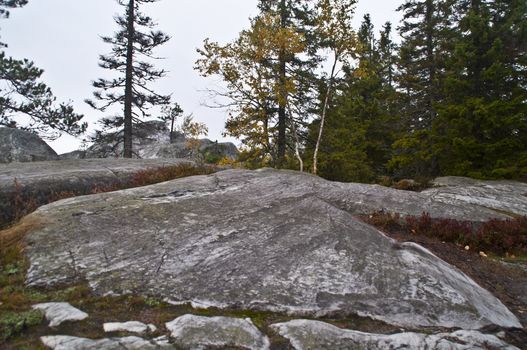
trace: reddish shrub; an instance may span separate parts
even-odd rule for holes
[[[425,235],[431,229],[432,223],[432,219],[428,213],[423,213],[420,217],[416,217],[410,216],[406,218],[406,226],[410,233],[416,234],[420,234]]]
[[[208,166],[203,166],[199,167],[189,164],[183,164],[179,165],[143,170],[136,173],[132,178],[129,187],[139,187],[172,180],[179,178],[196,175],[207,175],[215,172],[215,168]]]
[[[489,250],[500,254],[511,253],[527,253],[527,217],[521,217],[511,220],[491,220],[482,225],[474,234],[473,244],[477,245],[479,250]]]
[[[438,240],[464,245],[469,245],[473,251],[478,251],[491,252],[499,255],[508,254],[517,254],[522,255],[527,254],[527,217],[523,217],[507,220],[491,220],[485,223],[479,225],[466,221],[459,221],[451,219],[432,219],[428,213],[423,213],[420,217],[408,216],[403,222],[398,215],[388,214],[381,212],[366,217],[366,222],[377,227],[392,233],[398,233],[403,232],[412,235],[421,235],[438,239]]]

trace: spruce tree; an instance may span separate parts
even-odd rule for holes
[[[48,139],[55,139],[63,132],[76,136],[83,133],[88,125],[80,122],[83,116],[75,113],[70,104],[55,104],[56,100],[50,88],[40,81],[43,70],[35,67],[34,63],[27,59],[20,60],[8,57],[3,50],[0,53],[0,126],[19,128],[37,133]],[[9,18],[9,9],[20,7],[27,4],[27,0],[0,0],[0,18]],[[6,44],[0,43],[0,49],[6,49]]]
[[[435,104],[441,101],[440,86],[444,69],[444,61],[448,54],[448,48],[451,32],[450,23],[452,19],[452,4],[454,0],[407,0],[398,9],[403,15],[402,24],[399,29],[400,34],[403,39],[400,49],[400,58],[398,82],[400,89],[407,94],[408,106],[406,110],[408,127],[414,130],[425,130],[429,128],[436,114]]]
[[[525,18],[527,7],[525,1],[502,1],[463,0],[458,2],[456,10],[460,17],[456,32],[462,33],[456,43],[455,50],[447,62],[448,75],[444,89],[445,101],[438,107],[438,117],[432,130],[433,148],[443,174],[497,178],[518,178],[527,174],[527,24]]]
[[[94,93],[94,100],[85,100],[89,105],[98,110],[105,111],[111,106],[116,104],[123,106],[123,115],[105,118],[101,121],[105,128],[111,128],[124,127],[123,137],[124,149],[123,156],[130,159],[133,155],[132,143],[133,133],[133,125],[140,122],[141,118],[150,117],[148,112],[151,107],[170,104],[170,96],[158,94],[149,87],[149,83],[165,76],[166,72],[162,69],[156,69],[150,61],[157,58],[152,54],[155,48],[165,43],[170,39],[168,35],[158,30],[154,30],[155,24],[152,19],[140,12],[140,7],[145,4],[154,3],[159,0],[118,0],[119,4],[125,8],[125,15],[116,17],[116,22],[120,29],[111,37],[103,37],[104,42],[112,45],[112,52],[107,55],[101,55],[99,64],[101,68],[117,72],[120,76],[111,80],[101,79],[93,82],[93,86],[97,89]]]
[[[394,154],[389,166],[397,177],[433,176],[439,174],[437,162],[431,150],[430,130],[437,113],[437,105],[443,102],[442,87],[445,77],[445,61],[451,52],[455,34],[451,27],[455,19],[452,7],[456,0],[407,0],[397,9],[403,13],[402,25],[398,29],[403,40],[400,46],[397,71],[395,82],[398,89],[401,93],[402,106],[399,114],[407,133],[394,143]]]

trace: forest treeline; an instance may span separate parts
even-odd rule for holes
[[[365,16],[359,29],[353,29],[351,23],[355,1],[322,0],[316,1],[260,1],[260,15],[253,19],[251,27],[242,32],[237,40],[224,46],[207,40],[197,67],[204,76],[217,75],[227,82],[228,89],[214,93],[228,98],[230,113],[226,134],[241,138],[246,146],[242,159],[255,167],[265,165],[296,168],[303,162],[303,167],[331,180],[373,182],[381,176],[408,178],[456,175],[483,178],[525,178],[527,171],[527,2],[520,0],[408,0],[399,6],[403,19],[397,27],[390,23],[375,29],[369,15]]]
[[[373,182],[382,177],[403,178],[429,178],[442,175],[456,175],[480,178],[527,178],[527,1],[520,0],[402,0],[398,10],[403,17],[400,23],[387,23],[381,28],[374,28],[370,15],[365,15],[359,28],[352,26],[357,0],[259,0],[257,14],[231,43],[219,43],[209,37],[198,50],[199,58],[194,68],[204,77],[221,78],[223,88],[211,91],[210,106],[225,108],[229,114],[224,133],[242,141],[241,165],[253,168],[267,166],[311,171],[331,180]],[[95,94],[88,104],[101,111],[118,104],[123,112],[102,120],[103,129],[95,136],[100,137],[105,130],[124,128],[124,156],[132,157],[133,128],[142,120],[155,117],[149,111],[151,107],[164,107],[171,126],[182,111],[170,96],[152,90],[150,83],[164,76],[165,70],[155,68],[155,48],[168,42],[169,36],[155,29],[153,21],[139,9],[158,0],[120,0],[124,14],[116,18],[120,31],[102,39],[112,47],[111,54],[100,56],[100,66],[115,73],[117,78],[94,80]],[[23,127],[17,120],[19,114],[25,114],[30,123],[26,128],[36,127],[37,131],[58,130],[80,135],[87,127],[69,105],[55,106],[51,90],[38,80],[42,72],[29,61],[9,58],[2,47],[0,57],[1,78],[0,125]],[[28,0],[0,0],[0,17],[8,17],[8,9],[25,5]]]

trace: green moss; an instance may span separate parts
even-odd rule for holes
[[[27,329],[31,327],[37,326],[41,324],[43,320],[43,314],[39,311],[33,310],[18,313],[12,312],[3,312],[0,316],[0,340],[4,341],[21,333]]]

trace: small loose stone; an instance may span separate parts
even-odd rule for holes
[[[105,332],[109,333],[110,332],[128,332],[142,334],[149,332],[154,332],[158,329],[154,325],[150,324],[146,324],[136,321],[129,321],[122,323],[115,322],[109,323],[104,323],[103,327]]]
[[[40,310],[44,312],[46,318],[49,322],[49,327],[54,327],[58,326],[64,322],[69,321],[80,321],[88,318],[88,314],[72,306],[68,303],[62,302],[54,302],[50,303],[46,303],[38,304],[32,306],[33,309]]]

